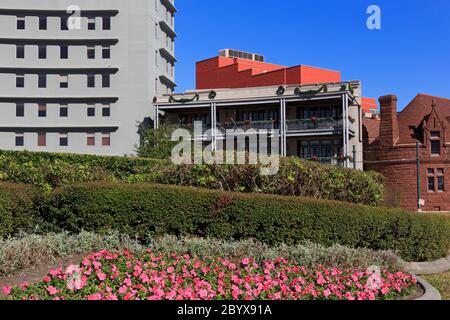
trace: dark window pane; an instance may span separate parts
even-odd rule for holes
[[[438,191],[439,191],[443,192],[445,187],[444,186],[444,176],[440,176],[437,178],[438,182]]]
[[[46,46],[39,46],[39,51],[38,58],[41,59],[46,59],[47,55],[47,50]]]
[[[87,84],[88,88],[94,88],[95,86],[95,75],[91,74],[90,73],[87,77]]]
[[[111,30],[111,17],[107,16],[103,17],[103,30]]]
[[[95,115],[95,107],[93,106],[91,106],[87,108],[87,116],[90,117],[94,117]]]
[[[25,82],[25,80],[24,75],[18,75],[16,78],[16,87],[19,88],[24,88]]]
[[[20,103],[16,104],[16,117],[24,117],[24,104]]]
[[[68,117],[68,107],[66,106],[61,106],[60,109],[60,117]]]
[[[15,137],[15,146],[24,146],[24,137],[23,135],[19,135]]]
[[[47,82],[47,80],[46,75],[39,75],[38,78],[38,88],[46,88]]]
[[[108,106],[104,106],[102,110],[102,116],[105,117],[110,117],[110,107]]]
[[[60,58],[63,59],[68,59],[68,47],[67,45],[63,45],[61,46],[60,47]]]
[[[435,192],[435,178],[433,177],[428,177],[428,191],[431,192]]]
[[[60,137],[60,146],[68,146],[68,138],[65,134],[65,136]]]
[[[25,47],[22,45],[17,45],[16,50],[16,58],[21,59],[25,58]]]
[[[47,113],[46,114],[47,110],[47,106],[44,104],[40,105],[38,105],[38,117],[46,117]]]
[[[61,30],[65,30],[63,31],[69,30],[68,25],[68,17],[64,16],[62,17],[61,18]]]
[[[441,144],[439,140],[435,141],[431,141],[431,154],[434,155],[440,155],[441,148]]]
[[[106,74],[102,75],[102,87],[105,88],[109,88],[110,86],[110,76],[109,74]]]
[[[89,18],[88,19],[88,30],[94,30],[96,29],[95,18],[96,17],[91,17]]]
[[[17,18],[17,29],[20,30],[25,30],[25,18],[24,16],[20,16],[18,17]]]
[[[39,30],[47,30],[47,17],[39,17]]]
[[[88,59],[95,59],[95,47],[88,47],[87,50],[87,55]]]
[[[102,58],[105,59],[110,59],[111,56],[110,51],[110,47],[103,47],[102,52]]]

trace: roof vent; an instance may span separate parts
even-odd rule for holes
[[[252,53],[244,52],[231,49],[225,49],[220,51],[219,52],[219,56],[230,58],[237,58],[250,60],[254,61],[263,62],[265,61],[264,56]]]

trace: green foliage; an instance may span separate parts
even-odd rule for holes
[[[281,159],[279,172],[272,176],[263,176],[259,165],[185,165],[177,166],[168,161],[145,158],[130,158],[41,153],[0,151],[0,181],[34,184],[47,191],[51,190],[55,187],[78,183],[98,181],[123,181],[129,183],[152,183],[199,187],[236,192],[273,194],[291,196],[301,196],[350,202],[371,205],[379,205],[383,200],[383,181],[382,176],[376,173],[345,169],[335,166],[306,161],[293,157]]]
[[[237,240],[253,238],[270,245],[285,244],[294,245],[308,241],[326,246],[338,244],[353,248],[369,248],[375,250],[393,250],[406,260],[411,261],[433,260],[445,256],[450,244],[449,222],[438,217],[427,217],[417,214],[387,209],[331,201],[264,195],[232,193],[208,190],[158,185],[96,184],[83,185],[66,187],[56,191],[40,210],[42,216],[56,231],[65,230],[77,233],[83,230],[102,233],[112,230],[141,238],[170,234],[178,236],[196,235],[195,236]]]
[[[34,210],[34,204],[38,197],[38,193],[35,188],[31,186],[10,184],[0,184],[0,239],[8,235],[17,233],[20,231],[31,231],[39,222],[33,214]]]
[[[137,150],[140,157],[147,157],[157,159],[170,159],[172,150],[177,143],[171,141],[171,136],[176,127],[162,124],[158,129],[150,128],[143,128],[141,135],[141,143]]]

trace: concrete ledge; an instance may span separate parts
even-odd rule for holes
[[[419,284],[421,285],[425,292],[423,296],[414,300],[421,301],[439,301],[441,300],[441,296],[438,290],[436,289],[424,279],[416,275],[414,275],[416,278]]]
[[[448,258],[443,258],[439,260],[431,262],[412,262],[404,264],[404,269],[406,272],[423,275],[430,275],[444,273],[450,270],[450,256],[446,257]]]

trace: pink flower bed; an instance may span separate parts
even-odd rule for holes
[[[85,258],[79,266],[71,266],[65,270],[59,269],[53,270],[39,283],[31,285],[24,283],[19,287],[4,287],[2,291],[12,299],[93,300],[211,300],[219,299],[236,300],[290,300],[313,299],[354,300],[371,300],[392,299],[413,294],[417,280],[410,275],[399,272],[394,274],[383,269],[378,277],[366,272],[351,270],[342,270],[320,266],[313,270],[298,266],[282,258],[257,264],[252,258],[246,258],[238,263],[220,258],[201,259],[187,255],[166,255],[150,252],[137,256],[124,252],[119,254],[102,251]]]

